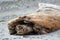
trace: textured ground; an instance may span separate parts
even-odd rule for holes
[[[19,16],[28,14],[34,12],[35,12],[36,9],[27,9],[25,10],[16,10],[3,12],[0,13],[1,14],[0,17],[0,39],[3,40],[29,40],[27,39],[31,40],[35,39],[35,40],[39,39],[38,40],[42,39],[40,40],[59,40],[60,38],[60,30],[59,30],[55,32],[43,35],[37,35],[33,36],[35,35],[31,36],[23,36],[25,37],[21,36],[9,35],[9,33],[8,29],[7,24],[9,20],[15,18]],[[3,14],[2,15],[2,13],[3,13]]]
[[[38,7],[37,4],[34,2],[33,4],[30,2],[31,4],[30,5],[26,3],[26,0],[24,6],[22,6],[23,5],[23,2],[20,7],[13,6],[14,8],[13,9],[7,9],[7,10],[5,10],[5,7],[3,8],[3,11],[0,10],[0,40],[33,40],[34,39],[34,40],[60,40],[60,30],[48,34],[44,34],[44,35],[30,35],[30,36],[28,35],[27,36],[16,36],[16,35],[11,35],[9,33],[7,24],[8,24],[8,21],[14,18],[19,17],[19,16],[26,15],[26,14],[30,14],[36,12],[37,9],[38,9]],[[52,9],[56,8],[59,9],[60,7],[59,8],[57,6],[52,6],[52,7],[55,7]],[[40,9],[43,9],[44,10],[44,7],[43,7],[44,5],[41,6]],[[10,7],[7,8],[10,8],[12,6],[10,5]],[[50,9],[49,7],[48,9]],[[28,2],[29,3],[29,2]],[[27,5],[28,5],[28,6]],[[16,8],[15,8],[16,7]],[[43,8],[42,8],[43,7]],[[20,9],[19,9],[20,8]],[[46,9],[46,8],[45,9]]]

